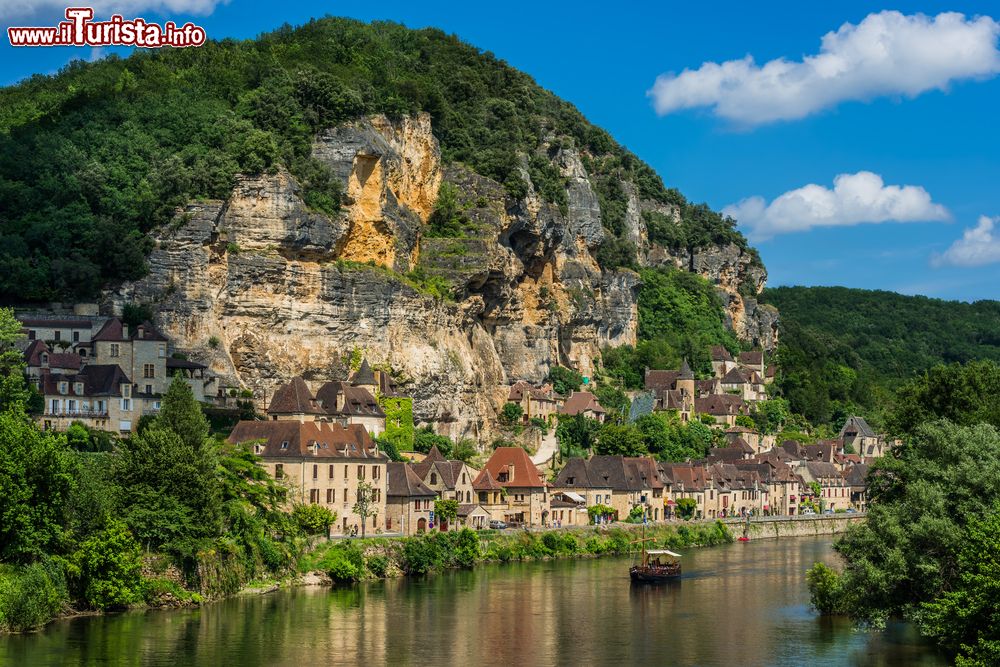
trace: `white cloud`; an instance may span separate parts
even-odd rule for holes
[[[965,229],[961,238],[955,241],[944,253],[932,256],[931,263],[934,267],[949,266],[973,267],[1000,262],[1000,235],[995,234],[995,226],[1000,219],[981,215],[975,227]]]
[[[752,56],[720,63],[706,62],[696,70],[686,69],[679,75],[671,73],[659,76],[649,93],[659,114],[663,115],[684,109],[710,107],[716,115],[744,126],[802,118],[847,100],[868,100],[879,96],[898,95],[913,97],[933,89],[945,89],[954,80],[990,77],[1000,72],[1000,52],[997,47],[1000,24],[986,16],[967,19],[962,13],[942,13],[934,17],[919,14],[907,16],[892,10],[867,15],[858,26],[848,23],[822,37],[820,52],[792,62],[782,57],[757,66]]]
[[[69,6],[84,6],[94,8],[95,17],[108,17],[113,14],[120,14],[127,18],[133,18],[144,12],[154,12],[161,15],[183,14],[210,15],[218,4],[227,4],[229,0],[91,0],[75,4],[66,0],[0,0],[0,19],[9,26],[11,19],[43,16],[57,20],[64,20],[64,9]]]
[[[746,229],[754,240],[765,240],[777,234],[805,231],[816,227],[833,226],[850,226],[865,223],[936,221],[948,221],[951,215],[944,206],[934,203],[924,187],[909,185],[885,185],[881,176],[866,170],[853,174],[840,174],[834,180],[834,189],[815,184],[809,184],[781,195],[768,204],[760,196],[753,196],[724,208],[723,213],[734,218]]]

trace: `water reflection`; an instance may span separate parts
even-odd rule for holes
[[[856,633],[843,619],[820,619],[809,611],[803,573],[815,560],[833,561],[829,538],[803,538],[779,542],[763,541],[687,552],[681,581],[665,586],[630,586],[627,559],[592,560],[499,566],[417,580],[397,580],[339,589],[301,589],[230,600],[195,610],[127,614],[65,620],[36,635],[0,639],[0,665],[290,665],[385,664],[564,665],[595,664],[750,665],[857,665],[862,666],[937,665],[946,663],[921,645],[907,626],[896,625],[879,634]]]

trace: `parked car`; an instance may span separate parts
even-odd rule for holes
[[[857,510],[854,508],[848,508],[846,511],[846,513],[852,513],[850,514],[857,513]]]
[[[814,515],[817,513],[811,508],[805,508],[801,513],[801,515]]]
[[[491,520],[489,523],[489,527],[492,529],[502,530],[507,528],[506,522],[499,520]]]
[[[827,510],[824,510],[823,514],[834,514],[834,510],[829,508],[825,509]]]

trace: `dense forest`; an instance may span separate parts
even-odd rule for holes
[[[782,329],[779,349],[777,385],[794,412],[802,414],[815,424],[841,421],[848,412],[861,410],[879,423],[895,389],[903,383],[937,365],[978,360],[1000,361],[1000,301],[966,303],[893,293],[834,287],[782,287],[764,290],[762,300],[777,307],[781,313]]]
[[[499,59],[436,29],[412,30],[393,23],[366,23],[326,17],[297,28],[286,26],[253,40],[210,42],[198,49],[139,51],[124,60],[113,56],[94,63],[75,61],[54,76],[37,75],[0,93],[0,299],[24,301],[92,297],[105,282],[137,278],[146,271],[147,232],[168,220],[178,205],[195,197],[226,197],[238,173],[255,174],[284,164],[300,180],[307,206],[335,215],[340,205],[340,186],[325,166],[310,157],[311,141],[318,130],[375,111],[392,116],[429,111],[445,161],[462,162],[503,184],[514,200],[527,193],[522,163],[542,196],[559,204],[566,196],[560,176],[543,151],[568,142],[580,149],[597,191],[608,238],[596,255],[604,269],[636,265],[636,251],[624,237],[625,197],[620,180],[632,181],[642,197],[680,208],[680,224],[653,217],[647,220],[653,240],[670,247],[695,247],[727,241],[748,248],[733,221],[664,187],[659,175],[572,107]]]

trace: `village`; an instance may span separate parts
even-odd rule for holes
[[[522,446],[501,446],[480,455],[481,465],[445,457],[435,445],[427,452],[400,452],[394,461],[378,442],[412,412],[397,409],[413,399],[401,394],[390,374],[363,359],[348,379],[311,386],[302,376],[291,377],[260,404],[261,414],[238,420],[227,437],[230,444],[250,446],[270,475],[288,484],[290,503],[321,505],[336,515],[330,537],[371,534],[410,536],[432,530],[574,527],[623,521],[645,522],[865,512],[867,466],[891,445],[860,417],[849,417],[836,437],[807,444],[766,435],[747,425],[751,407],[765,398],[776,373],[761,351],[746,351],[734,356],[722,346],[711,348],[712,377],[697,379],[685,359],[679,369],[646,369],[643,391],[633,393],[625,420],[634,421],[650,413],[673,413],[683,424],[697,420],[725,436],[702,458],[680,462],[659,461],[651,456],[534,457]],[[205,367],[171,350],[170,341],[148,320],[130,326],[118,317],[64,317],[21,315],[27,376],[43,399],[37,422],[46,430],[65,431],[74,424],[126,437],[160,409],[160,399],[174,378],[181,378],[204,406],[233,410],[240,401],[254,401],[244,388],[228,386]],[[592,390],[557,394],[552,385],[516,380],[506,390],[507,400],[524,424],[540,423],[553,428],[560,419],[580,417],[600,423],[610,417]]]

